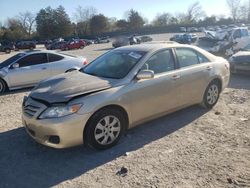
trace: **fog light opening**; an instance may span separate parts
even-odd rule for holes
[[[49,136],[49,142],[55,144],[59,144],[60,143],[60,139],[59,136]]]

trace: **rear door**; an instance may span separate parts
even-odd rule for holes
[[[19,68],[15,68],[11,67],[8,74],[10,82],[12,87],[15,87],[33,85],[37,83],[42,80],[51,76],[51,72],[46,53],[36,53],[38,54],[34,54],[28,55],[24,57],[16,62],[17,63],[19,64]]]
[[[211,62],[204,56],[195,50],[190,48],[176,48],[175,51],[176,57],[178,64],[179,69],[178,72],[180,77],[177,82],[178,82],[179,88],[178,88],[180,95],[179,102],[181,106],[192,105],[192,104],[201,102],[205,90],[209,82],[210,78],[213,73],[213,66]]]

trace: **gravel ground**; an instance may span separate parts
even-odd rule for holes
[[[128,131],[127,135],[121,140],[117,146],[105,151],[95,151],[81,146],[69,149],[58,150],[46,147],[36,143],[26,134],[21,122],[21,104],[23,96],[29,93],[29,89],[16,91],[0,96],[0,187],[109,187],[211,187],[250,187],[250,77],[237,75],[233,75],[228,88],[223,92],[219,101],[215,108],[209,111],[203,109],[198,106],[194,106],[150,122]],[[71,51],[66,53],[86,56],[90,60],[105,52],[111,48],[111,44],[92,45],[82,50]],[[9,55],[0,55],[0,60],[6,59]],[[165,38],[165,34],[154,38]]]

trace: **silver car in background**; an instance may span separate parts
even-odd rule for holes
[[[115,145],[126,130],[144,122],[195,104],[201,104],[207,108],[212,108],[218,101],[221,91],[228,85],[230,73],[229,68],[229,63],[224,59],[213,55],[199,48],[188,45],[182,45],[175,43],[156,43],[154,44],[148,44],[128,46],[115,49],[108,52],[98,58],[79,71],[75,71],[65,74],[59,75],[41,82],[23,101],[22,114],[23,123],[29,135],[38,142],[45,145],[56,148],[62,148],[74,146],[84,143],[89,146],[99,149],[106,149]]]
[[[83,57],[76,57],[64,54],[47,51],[41,51],[38,50],[34,51],[30,51],[19,53],[11,57],[0,64],[0,94],[8,90],[11,90],[23,88],[35,86],[40,81],[55,75],[75,70],[78,70],[87,64],[87,59]]]

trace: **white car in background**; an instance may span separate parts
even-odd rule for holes
[[[50,77],[56,75],[67,72],[80,69],[87,64],[87,59],[83,57],[77,57],[55,52],[35,50],[36,51],[30,51],[19,53],[0,63],[0,93],[4,93],[5,91],[35,86],[40,81]]]

